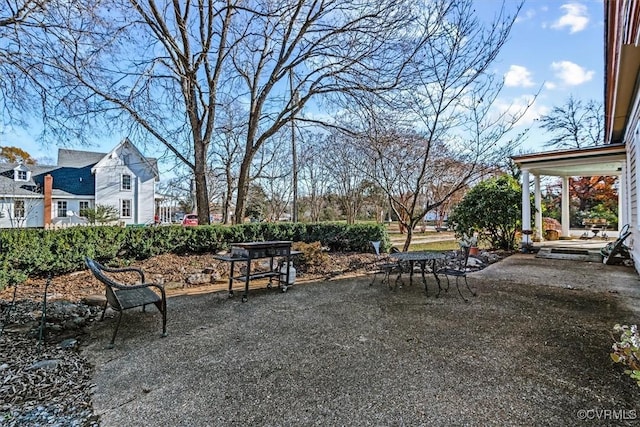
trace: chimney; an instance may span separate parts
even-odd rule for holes
[[[53,177],[48,173],[44,178],[44,226],[51,224],[52,216],[52,197]]]

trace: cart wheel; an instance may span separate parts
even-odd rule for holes
[[[287,291],[288,287],[285,285],[286,286],[282,286],[282,293],[288,292]]]
[[[248,301],[248,300],[247,296],[243,295],[242,298],[242,302],[244,303]]]
[[[229,290],[228,297],[229,298],[233,298],[234,294],[232,290],[230,292]]]

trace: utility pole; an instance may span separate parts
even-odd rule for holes
[[[291,121],[291,139],[292,161],[292,180],[293,192],[292,215],[292,222],[298,222],[298,186],[296,145],[295,128],[295,118],[294,109],[297,108],[298,100],[298,95],[297,91],[294,91],[293,74],[293,69],[291,69],[289,73],[291,101],[292,114]]]

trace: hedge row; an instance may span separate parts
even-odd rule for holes
[[[318,241],[333,251],[347,251],[371,252],[370,241],[380,240],[384,249],[391,247],[384,225],[372,224],[349,225],[333,223],[256,223],[231,226],[215,225],[192,227],[172,226],[150,227],[78,227],[52,231],[37,229],[10,229],[0,231],[0,288],[22,282],[28,277],[44,276],[48,274],[54,276],[84,269],[84,257],[89,256],[105,264],[120,265],[166,253],[185,254],[215,253],[227,249],[234,242],[281,240],[301,241],[309,243]]]

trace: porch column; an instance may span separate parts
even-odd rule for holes
[[[531,223],[530,200],[530,184],[529,173],[528,169],[523,169],[522,172],[522,245],[522,250],[526,252],[528,247],[531,243],[530,236],[526,231],[531,231]]]
[[[561,214],[561,219],[562,237],[570,237],[570,214],[569,181],[569,177],[564,176],[562,179],[562,183]]]
[[[627,197],[626,192],[625,180],[626,172],[624,164],[621,170],[621,175],[617,175],[617,182],[618,204],[618,226],[617,228],[619,232],[625,223],[627,223],[627,216],[624,210],[624,206],[623,199]]]
[[[539,175],[534,175],[534,191],[535,221],[534,219],[535,227],[535,236],[541,241],[543,236],[542,223],[542,215],[541,196],[540,179]]]

